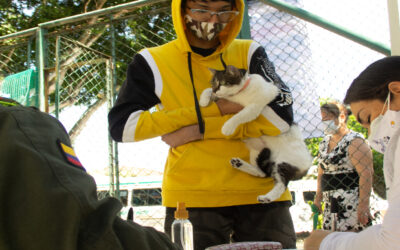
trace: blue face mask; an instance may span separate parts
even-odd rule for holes
[[[328,120],[326,121],[322,121],[324,129],[324,133],[327,135],[331,135],[336,134],[339,128],[336,124],[335,126],[334,120]]]

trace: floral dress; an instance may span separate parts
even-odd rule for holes
[[[323,169],[324,173],[321,180],[322,194],[322,201],[324,202],[323,223],[323,229],[328,230],[332,230],[332,216],[331,212],[332,202],[331,204],[332,198],[335,198],[337,202],[337,218],[336,231],[359,231],[364,229],[364,226],[358,222],[357,209],[359,197],[359,176],[349,157],[348,148],[352,141],[356,138],[360,138],[365,139],[362,135],[351,130],[350,133],[346,134],[328,154],[328,147],[331,136],[326,136],[321,142],[319,148],[319,166]]]

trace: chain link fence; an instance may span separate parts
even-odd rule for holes
[[[362,228],[358,223],[357,203],[366,203],[365,199],[369,199],[370,213],[375,219],[372,223],[380,223],[385,205],[383,201],[385,190],[382,171],[382,155],[373,151],[373,167],[375,171],[370,181],[373,185],[371,196],[363,195],[360,201],[359,189],[369,188],[368,181],[364,181],[368,176],[368,170],[358,170],[365,166],[364,162],[368,155],[355,159],[355,155],[361,153],[356,150],[351,154],[346,154],[349,141],[343,140],[332,144],[329,148],[320,149],[324,129],[320,112],[320,105],[330,100],[343,100],[347,88],[351,82],[367,65],[383,56],[382,54],[304,20],[270,6],[263,1],[248,1],[249,17],[252,38],[265,47],[269,57],[274,63],[278,73],[291,89],[293,94],[295,118],[302,128],[312,154],[316,157],[315,164],[320,166],[320,172],[326,173],[317,180],[318,172],[317,167],[313,167],[314,173],[298,188],[305,189],[302,194],[298,192],[294,206],[290,208],[293,216],[301,219],[295,225],[297,232],[310,231],[310,224],[306,223],[312,215],[310,208],[316,194],[318,182],[323,182],[323,196],[321,200],[323,212],[319,217],[318,228],[331,229],[332,225],[331,201],[334,197],[334,210],[338,215],[337,229],[342,231],[351,230],[357,231]],[[289,0],[285,2],[310,12],[353,31],[385,44],[389,44],[389,36],[386,5],[379,1],[337,1],[333,2]],[[349,118],[348,127],[368,137],[366,131],[355,120],[353,116]],[[351,161],[349,169],[343,169],[346,159]],[[324,166],[328,163],[328,167],[323,171]],[[370,16],[383,17],[378,19]]]
[[[131,144],[120,144],[116,147],[108,137],[107,114],[112,102],[112,86],[118,91],[124,80],[128,64],[136,53],[144,48],[163,44],[175,38],[169,1],[147,1],[135,6],[77,19],[71,22],[54,22],[45,27],[44,42],[44,57],[40,57],[36,44],[38,40],[36,30],[0,40],[0,81],[4,82],[6,77],[28,69],[38,70],[43,59],[47,111],[59,118],[70,133],[76,153],[85,167],[97,180],[99,187],[99,198],[111,194],[121,199],[125,206],[121,214],[125,219],[130,207],[134,208],[134,217],[144,224],[154,226],[162,230],[164,210],[161,206],[161,178],[168,148],[159,138]],[[281,11],[262,0],[247,1],[249,26],[251,37],[265,48],[270,59],[275,65],[277,72],[293,91],[295,120],[301,127],[312,155],[316,157],[314,169],[303,181],[302,189],[293,190],[294,204],[291,209],[297,231],[311,231],[311,203],[317,190],[317,172],[319,145],[324,137],[320,105],[328,100],[342,100],[349,84],[361,70],[373,61],[383,57],[382,53],[373,50],[286,12]],[[377,0],[365,1],[360,0],[350,1],[286,0],[285,3],[315,14],[355,32],[383,44],[389,44],[389,31],[386,5]],[[376,215],[381,211],[385,190],[382,172],[382,156],[373,151],[373,189],[370,199],[371,214]],[[348,217],[349,204],[356,204],[358,193],[349,198],[348,189],[344,188],[335,197],[341,197],[339,212],[340,216]],[[348,127],[366,136],[366,132],[350,115]],[[362,174],[353,167],[350,186],[357,185]],[[328,198],[323,206],[327,215],[331,208]],[[349,220],[355,221],[353,212]]]

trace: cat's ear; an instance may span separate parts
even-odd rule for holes
[[[231,75],[234,75],[237,69],[235,66],[231,65],[227,65],[226,68],[226,72]]]
[[[208,68],[210,72],[214,75],[216,72],[216,70],[212,68]]]

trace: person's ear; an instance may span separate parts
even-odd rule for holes
[[[391,100],[391,107],[398,111],[399,109],[400,111],[400,81],[394,81],[389,83],[388,88],[393,98]]]
[[[342,113],[342,114],[339,115],[339,123],[341,123],[345,124],[346,122],[346,115]]]
[[[392,81],[394,82],[390,82],[388,86],[389,91],[393,94],[396,95],[400,95],[400,81]]]

